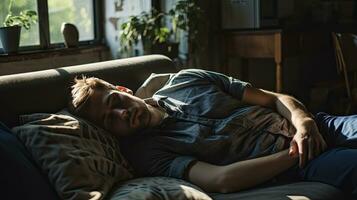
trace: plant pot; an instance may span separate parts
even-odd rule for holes
[[[18,51],[20,39],[21,26],[12,26],[10,27],[1,27],[0,30],[0,40],[1,40],[4,52],[8,54],[15,53]]]

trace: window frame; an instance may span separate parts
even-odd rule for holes
[[[37,0],[37,8],[38,18],[39,38],[40,44],[37,45],[21,46],[20,45],[18,53],[29,51],[44,51],[56,49],[61,49],[65,48],[64,42],[58,43],[51,43],[50,36],[48,5],[48,0]],[[103,36],[103,24],[99,22],[103,19],[103,2],[100,0],[92,0],[93,8],[93,24],[94,38],[93,40],[79,41],[79,46],[83,47],[84,46],[90,46],[103,44],[102,40]]]

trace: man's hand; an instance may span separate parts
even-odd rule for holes
[[[299,164],[300,168],[304,167],[308,161],[309,161],[321,154],[327,147],[326,143],[323,138],[319,131],[315,122],[312,118],[307,117],[302,120],[300,125],[296,127],[297,131],[290,144],[289,155],[294,157],[299,155]]]
[[[297,129],[296,133],[291,142],[290,148],[289,155],[295,157],[299,157],[299,163],[300,167],[304,167],[308,160],[310,160],[317,156],[325,150],[327,146],[324,140],[319,131],[315,122],[310,116],[311,116],[303,104],[296,99],[290,96],[251,87],[245,89],[242,100],[243,102],[254,105],[258,105],[271,108],[277,110],[277,112],[290,121],[292,125]]]

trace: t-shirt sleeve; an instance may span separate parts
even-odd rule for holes
[[[160,143],[156,141],[152,138],[141,136],[131,137],[130,139],[122,140],[121,143],[121,149],[124,156],[137,174],[137,175],[142,176],[163,176],[176,178],[181,179],[186,179],[187,171],[191,164],[197,160],[193,157],[189,156],[183,156],[170,151],[166,151],[165,145]]]
[[[205,70],[199,69],[184,69],[186,70],[182,70],[176,75],[176,79],[180,81],[208,81],[213,84],[214,84],[220,88],[225,92],[235,97],[240,100],[242,99],[245,88],[250,87],[251,87],[251,84],[229,76],[225,75],[221,73]]]

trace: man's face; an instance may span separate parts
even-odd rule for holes
[[[83,108],[82,115],[87,119],[102,127],[106,130],[112,133],[117,136],[122,136],[129,135],[137,131],[149,126],[151,115],[149,111],[148,106],[143,100],[127,93],[116,90],[102,90],[96,89],[93,94],[88,100],[87,105]]]

